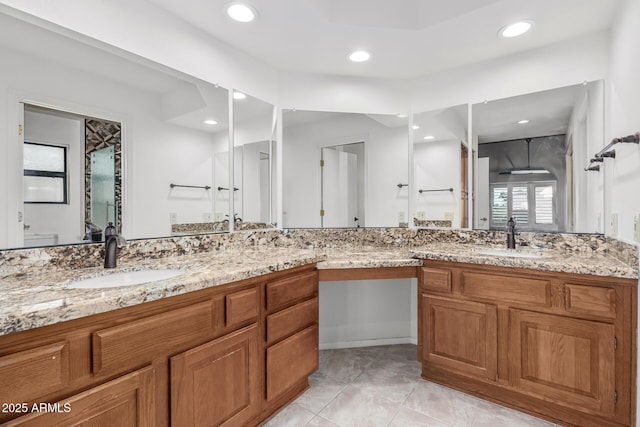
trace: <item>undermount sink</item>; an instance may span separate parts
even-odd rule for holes
[[[92,277],[71,282],[66,287],[70,289],[96,289],[117,287],[132,286],[147,283],[170,279],[185,273],[185,271],[176,269],[151,269],[149,270],[142,270],[121,272],[109,273],[96,277]]]
[[[500,257],[523,258],[548,258],[552,255],[540,249],[536,250],[529,249],[527,250],[509,249],[503,248],[474,248],[473,252],[480,255],[484,255]]]

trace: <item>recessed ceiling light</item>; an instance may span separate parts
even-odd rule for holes
[[[237,100],[242,100],[246,98],[246,96],[244,93],[236,91],[234,91],[233,96],[234,99]]]
[[[426,140],[431,140],[435,139],[435,136],[431,135],[428,135],[423,138]]]
[[[204,121],[205,124],[210,125],[216,125],[219,123],[215,120],[211,119],[208,119]]]
[[[421,128],[420,127],[419,125],[414,125],[412,126],[413,130],[417,130]]]
[[[244,23],[248,23],[253,21],[257,18],[257,13],[255,9],[247,4],[239,2],[231,2],[233,3],[228,3],[225,7],[227,15],[232,19],[238,22]]]
[[[524,119],[517,122],[519,124],[526,124],[530,122],[528,119]]]
[[[519,36],[529,31],[533,26],[533,21],[529,20],[524,20],[526,21],[521,21],[507,25],[501,28],[499,32],[499,36],[506,38],[510,38]]]
[[[355,51],[349,54],[348,58],[353,62],[364,62],[370,59],[371,56],[369,52],[360,50],[359,51]]]
[[[400,118],[406,118],[409,116],[406,114],[397,114],[397,117]]]

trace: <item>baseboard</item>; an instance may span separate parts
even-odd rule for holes
[[[388,345],[407,344],[412,344],[417,345],[417,338],[409,337],[400,337],[398,338],[393,338],[377,339],[353,341],[325,343],[319,343],[319,350],[365,347]]]

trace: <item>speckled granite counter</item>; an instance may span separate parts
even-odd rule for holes
[[[0,304],[0,335],[48,325],[168,297],[313,263],[322,259],[322,255],[313,251],[291,248],[256,247],[248,249],[233,249],[149,260],[120,262],[118,268],[106,272],[141,270],[153,268],[180,269],[186,272],[175,278],[133,286],[85,290],[69,289],[65,286],[72,281],[106,274],[102,267],[71,270],[43,271],[26,274],[16,274],[1,278],[2,286],[2,298]]]
[[[477,251],[492,248],[487,246],[466,245],[447,243],[440,243],[410,249],[411,255],[416,258],[434,260],[491,265],[505,267],[513,267],[581,274],[636,279],[638,278],[638,269],[602,252],[575,252],[548,250],[543,252],[541,256],[535,256],[531,258],[519,258],[506,256],[482,254]],[[500,250],[504,247],[494,247]]]
[[[328,249],[318,250],[323,256],[324,260],[317,264],[317,269],[337,269],[360,268],[382,268],[391,267],[422,266],[422,260],[414,258],[408,248],[399,248],[361,247],[362,248],[342,249]]]
[[[479,242],[493,246],[505,241],[502,233],[464,230],[386,229],[327,229],[323,230],[250,231],[233,233],[153,239],[134,241],[119,251],[119,268],[115,271],[156,268],[176,268],[185,270],[185,274],[175,278],[137,286],[92,290],[71,290],[64,287],[71,278],[83,278],[104,274],[101,264],[105,245],[95,244],[4,251],[0,252],[0,335],[24,330],[112,310],[316,262],[319,269],[410,267],[422,265],[422,259],[430,259],[636,279],[638,275],[637,247],[608,239],[599,235],[572,235],[531,233],[519,235],[518,244],[549,248],[550,258],[510,258],[473,252]]]

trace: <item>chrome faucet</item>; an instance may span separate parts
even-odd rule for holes
[[[506,244],[508,249],[515,249],[516,247],[515,238],[515,234],[516,222],[512,216],[507,223],[506,234]]]
[[[117,234],[116,227],[110,221],[104,231],[105,239],[105,251],[104,268],[116,268],[117,249],[126,245],[126,240],[122,236]]]

